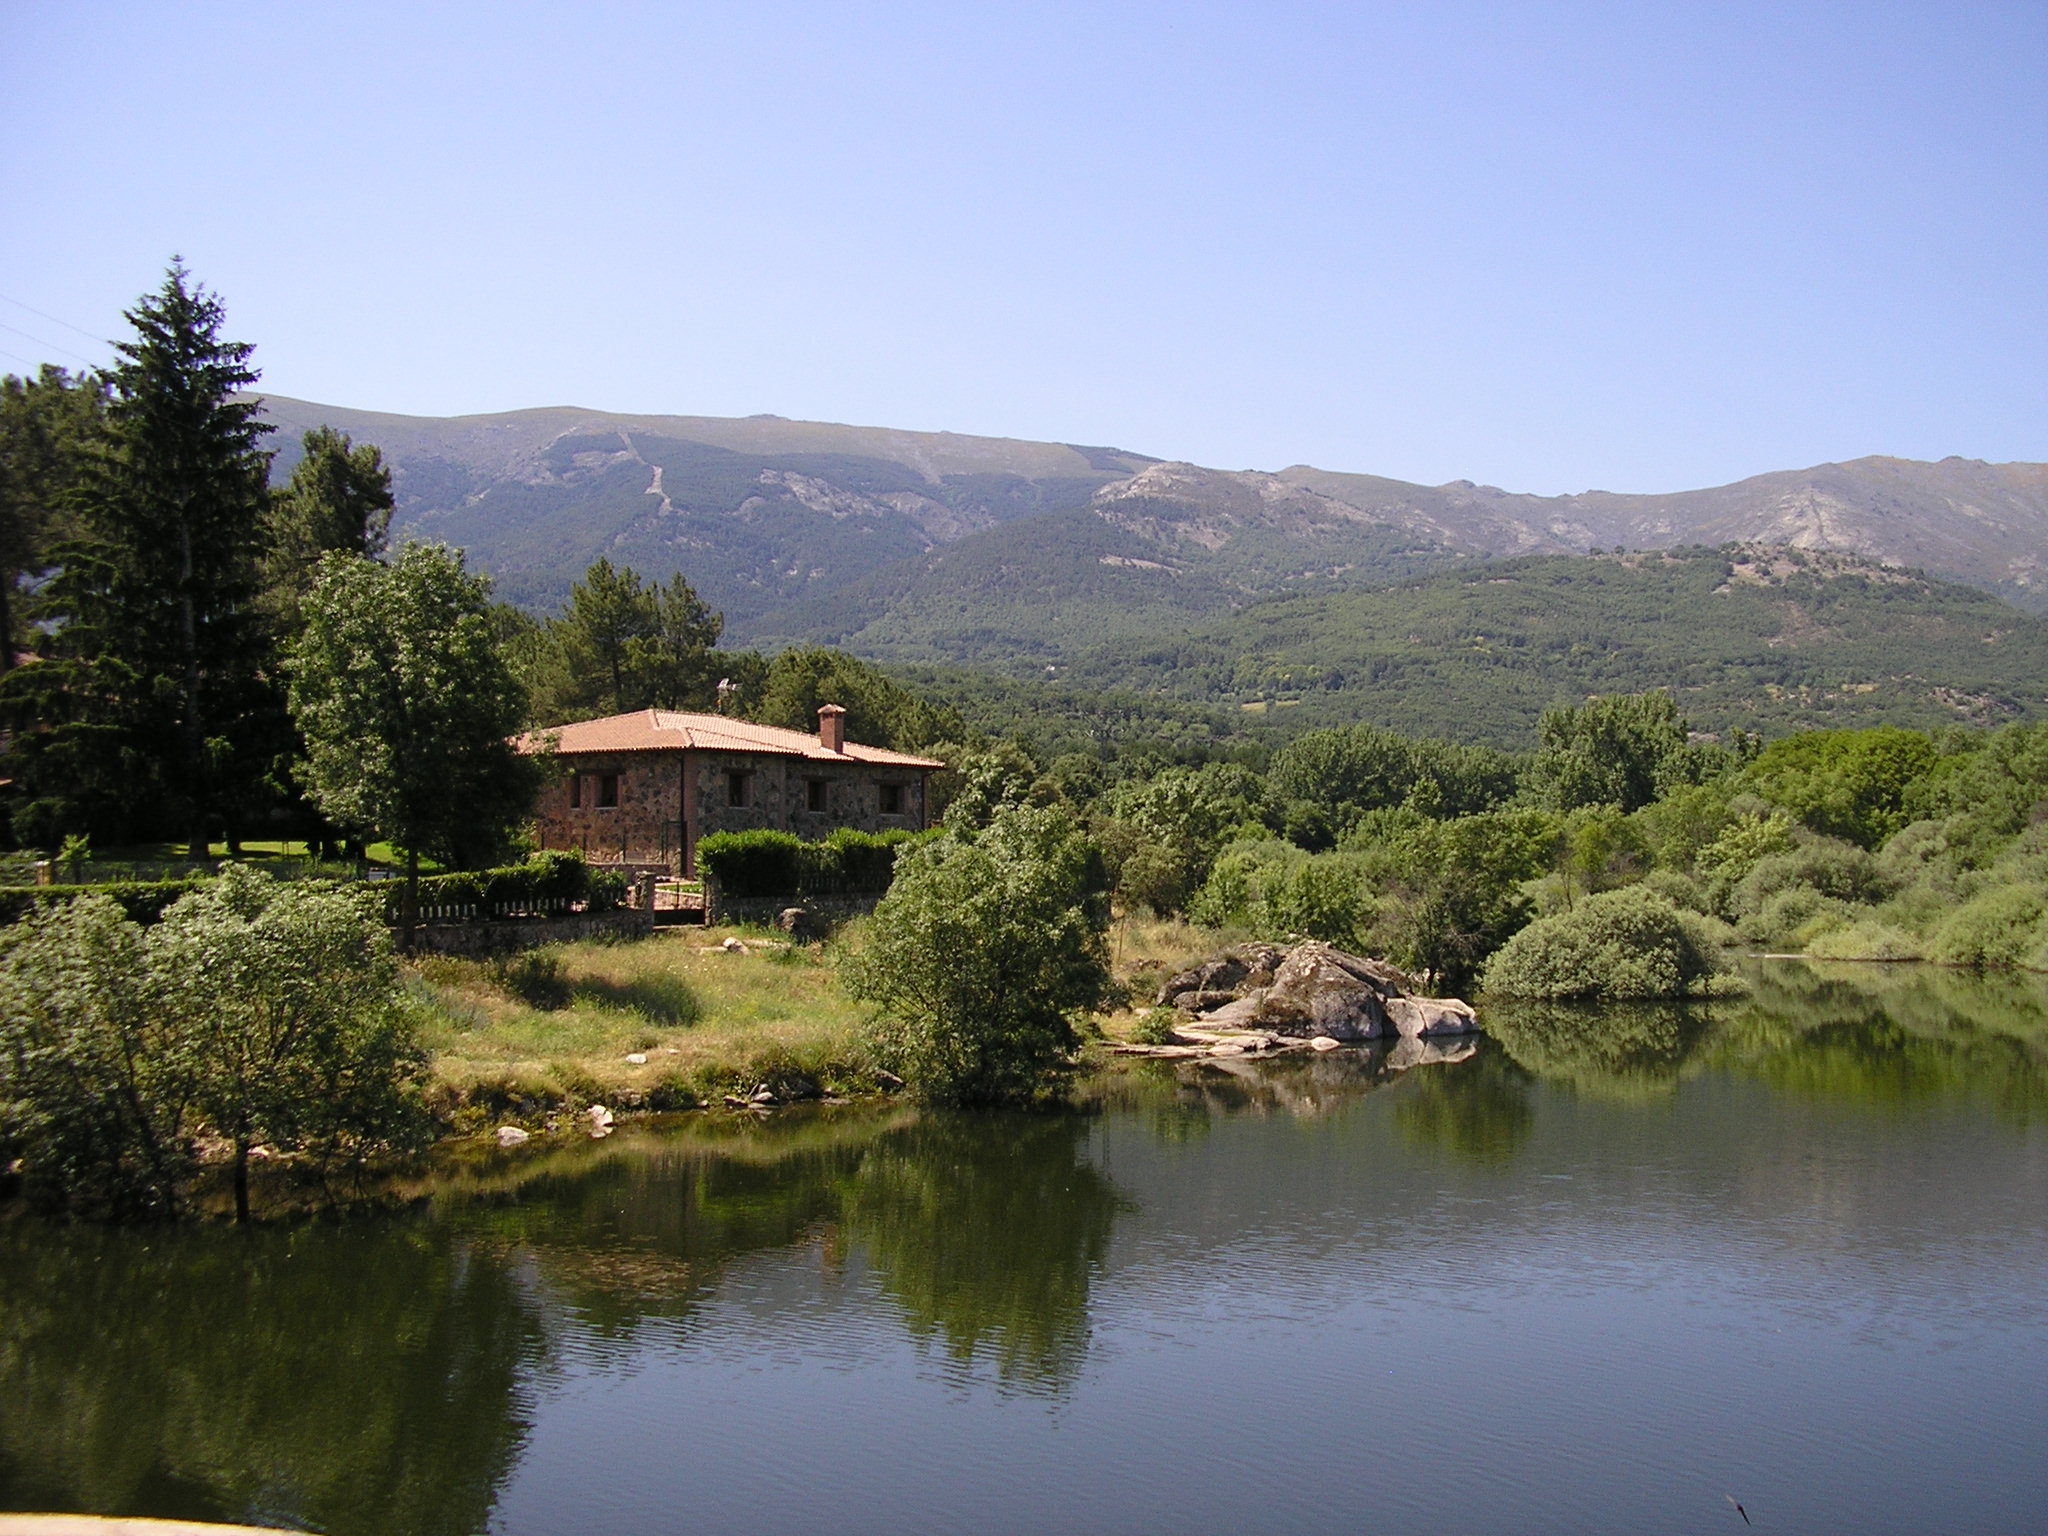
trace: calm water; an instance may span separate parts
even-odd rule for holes
[[[1364,1054],[1137,1072],[1102,1086],[1085,1114],[987,1119],[814,1113],[750,1131],[706,1120],[452,1167],[429,1203],[407,1215],[257,1232],[108,1233],[0,1223],[0,1505],[263,1520],[337,1532],[795,1531],[1740,1531],[1732,1493],[1761,1531],[2048,1532],[2048,997],[2036,986],[1790,966],[1769,971],[1755,1000],[1713,1011],[1494,1015],[1495,1037],[1467,1059],[1400,1070]]]

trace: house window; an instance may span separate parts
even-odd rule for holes
[[[583,802],[582,788],[583,776],[579,774],[570,774],[568,782],[569,804],[572,809],[581,809]]]
[[[597,796],[596,803],[599,808],[616,808],[619,803],[619,776],[615,773],[597,775]]]
[[[821,779],[812,779],[807,782],[807,811],[821,813],[828,809],[828,782]]]
[[[727,804],[733,807],[744,807],[752,804],[752,772],[740,770],[732,770],[727,773]]]
[[[899,784],[883,784],[878,787],[879,791],[879,808],[881,815],[902,815],[903,803],[903,786]]]

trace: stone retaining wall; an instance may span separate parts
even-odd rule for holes
[[[719,924],[746,924],[774,927],[780,912],[792,907],[801,907],[830,925],[872,913],[882,897],[880,893],[749,898],[730,898],[712,891],[710,895],[710,921]]]
[[[648,937],[654,930],[652,910],[629,908],[600,913],[574,913],[557,916],[422,924],[414,932],[416,950],[452,955],[473,956],[506,953],[548,944],[598,939],[621,940]]]

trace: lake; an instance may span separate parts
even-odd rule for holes
[[[1754,997],[1701,1010],[1489,1010],[1490,1037],[1464,1058],[1400,1068],[1381,1052],[1133,1066],[1091,1081],[1073,1113],[923,1117],[906,1108],[792,1111],[759,1125],[707,1114],[624,1130],[605,1141],[450,1155],[422,1201],[400,1213],[250,1230],[108,1231],[0,1221],[0,1506],[248,1520],[344,1533],[643,1531],[1732,1532],[1771,1532],[2048,1531],[2048,994],[2038,982],[1977,980],[1930,969],[1789,965],[1760,968]]]

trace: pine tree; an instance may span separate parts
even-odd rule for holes
[[[375,444],[355,445],[348,435],[324,426],[304,433],[301,458],[286,485],[272,497],[266,531],[268,548],[263,561],[264,584],[270,606],[289,628],[294,624],[297,606],[310,591],[321,556],[336,551],[378,560],[386,551],[394,504],[391,472]]]
[[[47,568],[51,547],[65,541],[74,531],[70,507],[85,453],[101,430],[107,396],[105,381],[95,374],[70,375],[65,369],[46,364],[33,379],[8,376],[0,382],[0,672],[12,666],[15,647],[24,638],[17,625],[19,581]]]
[[[523,647],[537,718],[549,723],[641,709],[705,707],[714,699],[718,658],[714,651],[724,623],[678,573],[665,588],[648,583],[636,572],[600,557],[573,588],[565,614],[546,625],[544,644]]]
[[[186,834],[196,857],[204,857],[213,826],[234,806],[254,798],[271,762],[263,737],[267,635],[254,608],[269,462],[256,400],[240,394],[257,380],[247,344],[222,340],[223,306],[175,261],[160,289],[127,313],[135,339],[118,344],[104,433],[84,468],[76,496],[82,536],[53,553],[60,566],[41,612],[54,626],[45,663],[13,694],[11,716],[30,733],[35,786],[66,830],[138,811]]]

